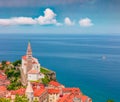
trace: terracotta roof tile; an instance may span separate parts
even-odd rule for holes
[[[12,62],[7,61],[6,64],[8,65]]]
[[[32,63],[34,64],[38,64],[38,63],[34,57],[32,57]],[[24,60],[27,60],[26,54],[25,56],[22,56],[23,61]]]
[[[26,60],[27,59],[26,56],[22,56],[22,59]]]
[[[82,102],[86,102],[88,98],[88,96],[83,95],[81,98]]]
[[[31,70],[27,73],[30,74],[37,74],[40,73],[36,70]]]
[[[81,93],[80,89],[78,88],[64,88],[62,89],[64,93],[65,92],[71,93],[72,92],[73,93],[78,92],[76,93]]]
[[[60,91],[61,90],[55,89],[48,89],[48,93],[51,94],[58,94]]]
[[[47,90],[45,89],[38,89],[34,90],[34,96],[40,96]]]
[[[51,81],[50,83],[49,81],[49,85],[56,86],[57,87],[61,85],[61,84],[55,81]]]
[[[0,80],[5,80],[6,78],[6,76],[0,74]]]
[[[16,95],[16,94],[20,95],[24,95],[25,93],[25,88],[21,88],[17,90],[12,90],[11,93],[12,95]]]
[[[39,64],[37,62],[34,61],[31,63],[35,64]]]
[[[81,101],[79,102],[87,102],[87,100],[90,99],[88,102],[92,102],[92,100],[89,98],[87,98],[89,97],[81,94],[76,95],[72,93],[68,94],[63,95],[63,97],[59,98],[57,102],[73,102],[74,99],[77,99]]]
[[[0,92],[4,92],[8,90],[7,89],[5,86],[0,86]]]

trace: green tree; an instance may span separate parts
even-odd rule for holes
[[[44,74],[48,74],[50,71],[48,69],[41,67],[40,70],[40,72]]]
[[[6,69],[5,74],[6,74],[8,78],[14,76],[14,69]]]
[[[3,64],[1,65],[6,65],[6,61],[3,60],[1,63]]]
[[[16,87],[16,83],[10,83],[12,84],[8,85],[7,89],[10,90],[16,90],[17,88]]]
[[[20,71],[17,69],[14,73],[15,78],[16,77],[20,77]]]
[[[21,60],[17,60],[14,62],[13,63],[14,66],[19,66],[17,65],[21,64]]]
[[[42,79],[42,83],[46,85],[50,82],[50,78],[49,80],[48,76],[45,75],[44,79],[43,77]]]
[[[28,102],[28,100],[26,96],[22,96],[16,95],[15,100],[14,102]]]
[[[0,98],[0,102],[10,102],[10,99],[2,98]]]
[[[2,68],[0,69],[4,70],[6,66],[6,61],[3,60],[1,63],[2,64]]]

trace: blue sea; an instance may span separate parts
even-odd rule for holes
[[[37,57],[40,61],[41,65],[55,71],[57,75],[57,80],[61,83],[65,85],[67,87],[79,87],[83,93],[87,95],[93,99],[93,102],[106,102],[107,99],[112,99],[116,102],[120,102],[120,36],[118,35],[95,35],[65,34],[67,35],[61,34],[55,34],[57,35],[49,34],[1,34],[0,37],[0,61],[5,60],[14,61],[18,59],[21,59],[21,56],[25,55],[28,42],[30,40],[33,52],[33,56]]]

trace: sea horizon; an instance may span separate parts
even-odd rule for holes
[[[119,72],[120,74],[120,68],[119,70],[120,62],[120,46],[119,44],[120,40],[120,36],[112,35],[88,35],[66,34],[62,34],[58,36],[58,34],[49,34],[45,35],[23,34],[22,35],[18,34],[3,34],[1,35],[0,40],[0,61],[5,60],[13,61],[21,59],[22,56],[25,55],[28,41],[30,41],[32,46],[33,54],[36,58],[38,58],[41,65],[52,70],[56,72],[57,76],[57,79],[59,82],[67,87],[79,87],[82,92],[92,98],[93,102],[105,102],[109,99],[113,99],[115,102],[119,102],[120,98],[119,99],[120,89],[120,80],[119,82],[120,77]]]

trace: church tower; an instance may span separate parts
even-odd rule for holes
[[[27,97],[29,100],[29,102],[33,102],[33,96],[34,98],[33,93],[33,91],[32,86],[30,82],[29,81],[25,92],[25,93]]]
[[[31,46],[29,41],[28,44],[26,55],[27,64],[26,71],[27,72],[26,75],[28,72],[29,71],[32,69],[32,51]]]
[[[27,84],[28,79],[30,81],[36,81],[40,79],[40,78],[44,78],[44,75],[40,73],[40,64],[37,58],[33,57],[32,55],[32,51],[31,46],[29,41],[28,43],[28,47],[27,48],[26,55],[22,56],[22,64],[20,69],[21,73],[21,81],[24,86],[28,85]]]

